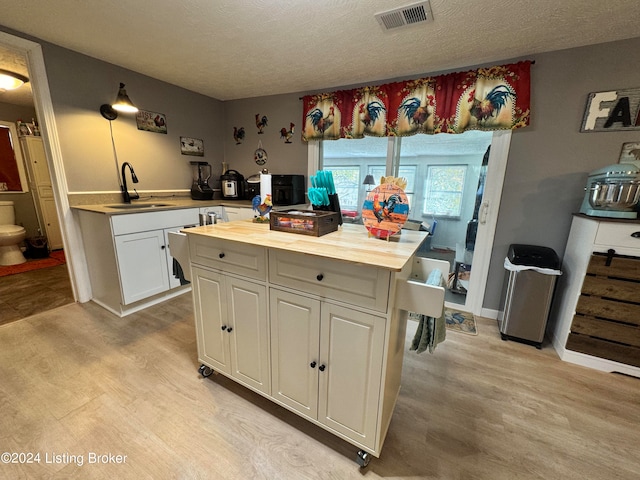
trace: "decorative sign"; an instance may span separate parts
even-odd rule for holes
[[[635,161],[640,161],[640,142],[629,142],[623,144],[620,157],[618,163],[629,163]]]
[[[375,188],[368,193],[362,208],[362,214],[363,222],[370,235],[378,238],[385,239],[399,232],[408,219],[409,207],[408,199],[403,189],[391,183],[385,183]]]
[[[181,153],[183,155],[204,156],[203,140],[189,137],[180,137]]]
[[[590,93],[587,103],[582,125],[581,132],[623,131],[628,130],[640,130],[640,89],[627,89],[614,91]]]
[[[254,160],[256,164],[260,166],[264,165],[267,161],[268,157],[268,155],[266,151],[262,146],[262,144],[260,140],[258,144],[258,148],[254,153]]]
[[[166,115],[159,113],[139,110],[136,115],[137,129],[158,133],[167,134]]]

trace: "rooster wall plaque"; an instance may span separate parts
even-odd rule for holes
[[[258,134],[264,134],[263,130],[265,126],[266,127],[268,123],[268,119],[266,115],[259,116],[261,115],[256,113],[255,118],[256,126],[258,130]]]
[[[280,137],[285,139],[284,143],[291,144],[291,139],[294,133],[294,129],[295,125],[292,123],[290,123],[289,131],[284,127],[281,128],[280,133]]]
[[[260,142],[259,141],[258,148],[254,153],[254,160],[256,164],[261,166],[265,164],[267,161],[268,156],[266,150],[262,147],[262,143]]]

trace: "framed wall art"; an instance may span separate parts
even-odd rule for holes
[[[620,156],[619,163],[629,163],[633,161],[640,161],[640,142],[630,142],[622,144],[622,147]]]
[[[182,137],[181,135],[180,140],[181,155],[204,156],[204,151],[203,140],[189,137]]]
[[[137,129],[157,133],[167,134],[166,116],[161,113],[139,110],[136,115]]]

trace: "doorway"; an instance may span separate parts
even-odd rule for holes
[[[76,258],[75,251],[83,256],[82,245],[79,232],[74,224],[67,197],[67,190],[64,171],[53,109],[41,46],[37,43],[0,31],[0,46],[15,54],[21,54],[26,60],[32,93],[32,99],[36,115],[39,120],[45,154],[51,177],[55,211],[61,223],[62,242],[66,255],[67,269],[75,301],[88,301],[90,297],[88,273],[82,263],[81,259]]]
[[[361,208],[369,186],[362,184],[367,175],[372,175],[377,185],[381,175],[392,175],[407,178],[406,193],[410,203],[411,212],[409,218],[424,224],[426,228],[434,230],[421,249],[419,255],[447,259],[451,263],[453,273],[458,275],[457,293],[447,295],[446,305],[481,315],[485,289],[511,135],[511,131],[482,132],[470,131],[456,135],[418,135],[411,137],[366,137],[358,141],[344,139],[333,141],[309,142],[310,172],[314,172],[313,165],[314,157],[318,159],[316,164],[321,168],[333,171],[342,209],[350,210],[346,220],[359,223]],[[473,231],[473,243],[467,242],[467,232],[470,227]]]

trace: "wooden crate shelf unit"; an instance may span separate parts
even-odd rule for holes
[[[613,254],[595,254],[591,256],[566,345],[567,349],[634,366],[640,367],[640,258]]]

